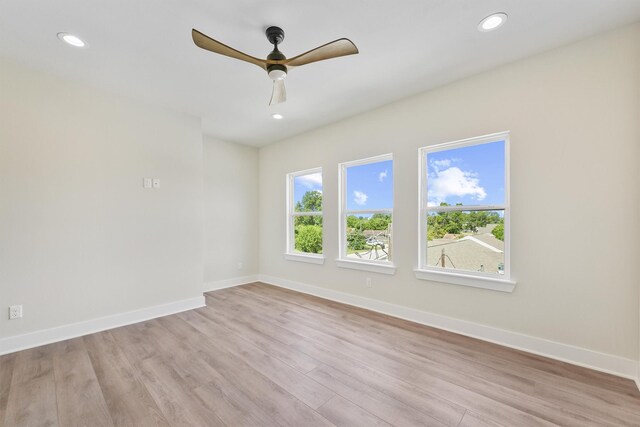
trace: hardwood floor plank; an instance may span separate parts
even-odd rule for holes
[[[148,390],[170,424],[174,426],[226,426],[209,406],[203,403],[184,382],[182,377],[176,372],[168,362],[156,356],[147,358],[140,362],[141,373]]]
[[[5,425],[10,426],[59,426],[56,397],[56,389],[53,362],[53,349],[52,344],[23,351],[16,353],[14,369],[7,405],[7,412],[5,416]]]
[[[282,326],[295,328],[297,332],[306,335],[308,347],[304,350],[319,360],[336,355],[340,356],[325,361],[333,367],[340,366],[347,360],[360,361],[343,368],[343,372],[351,374],[359,372],[362,365],[368,365],[374,368],[372,373],[360,373],[362,380],[369,383],[376,377],[375,370],[383,372],[396,381],[396,386],[401,389],[404,383],[417,384],[423,391],[436,393],[437,399],[419,398],[415,405],[431,409],[435,415],[444,407],[435,403],[444,398],[452,402],[462,399],[464,406],[487,416],[501,417],[498,419],[508,423],[510,419],[516,419],[527,425],[547,425],[551,423],[525,411],[506,405],[463,387],[438,378],[438,371],[431,369],[436,377],[425,376],[409,364],[405,364],[406,360],[398,361],[396,351],[381,347],[372,352],[347,341],[336,338],[321,330],[324,326],[319,321],[317,326],[308,326],[305,321],[293,322],[263,310],[260,314],[261,318],[269,317],[270,321],[277,322]],[[245,312],[251,313],[266,305],[261,301],[257,307],[245,300]],[[416,393],[406,392],[404,399],[412,400],[416,398]],[[325,348],[324,353],[309,353],[311,351],[318,351],[317,344]],[[235,303],[234,297],[229,297],[226,303]],[[554,415],[564,418],[560,410]],[[583,421],[583,417],[576,415],[577,420]],[[355,337],[350,337],[351,341],[359,340]],[[495,411],[496,406],[503,411]],[[339,334],[333,327],[333,333]],[[415,379],[422,379],[418,384]],[[391,380],[379,382],[383,384]],[[528,403],[528,395],[524,401]],[[483,387],[482,392],[488,391]],[[391,358],[384,355],[390,354]],[[492,390],[487,390],[495,395]]]
[[[535,397],[554,402],[561,407],[574,412],[579,412],[592,417],[594,420],[619,426],[640,426],[640,415],[630,410],[630,408],[618,401],[610,403],[594,397],[576,394],[569,392],[562,388],[550,386],[546,384],[538,384],[536,387]]]
[[[188,335],[195,331],[181,329],[177,336],[161,326],[158,320],[154,320],[145,326],[145,334],[138,337],[130,337],[126,339],[137,341],[143,347],[168,343],[172,346],[169,354],[159,347],[157,355],[164,355],[165,361],[180,377],[187,394],[192,398],[198,398],[200,403],[211,408],[224,423],[230,422],[229,426],[235,426],[238,419],[242,419],[252,425],[252,420],[260,420],[260,424],[264,426],[278,426],[276,422],[272,420],[269,414],[253,403],[251,397],[246,395],[237,385],[230,381],[204,360],[218,353],[217,347],[207,346],[208,353],[207,357],[202,357],[200,352],[191,346]],[[148,357],[138,351],[134,351],[131,357],[139,357],[135,365],[140,366]],[[160,395],[159,400],[165,404],[165,411],[171,414],[175,412],[167,402]],[[216,395],[216,390],[220,390],[225,399],[212,401],[211,397]],[[180,321],[176,323],[183,325]]]
[[[303,373],[308,372],[318,367],[321,363],[302,352],[295,351],[290,344],[299,342],[303,337],[293,335],[286,329],[275,327],[266,327],[260,323],[252,322],[242,322],[241,313],[228,310],[229,305],[223,300],[206,295],[207,306],[212,309],[199,309],[194,311],[212,321],[223,325],[238,335],[246,338],[265,352],[274,356]],[[218,305],[226,310],[217,310]]]
[[[109,331],[112,336],[129,361],[133,364],[140,362],[145,359],[156,355],[158,350],[156,343],[147,339],[147,323],[143,322],[113,329]]]
[[[527,379],[509,372],[505,372],[486,365],[470,364],[468,359],[461,357],[455,352],[446,352],[431,343],[425,341],[415,334],[409,334],[396,328],[389,330],[382,327],[375,329],[365,322],[354,322],[344,318],[337,320],[332,316],[328,316],[321,313],[300,311],[294,307],[284,311],[281,316],[297,320],[302,317],[313,324],[322,318],[322,322],[329,330],[334,329],[341,332],[340,338],[353,336],[354,334],[375,344],[382,345],[387,348],[400,350],[414,357],[437,364],[443,364],[455,371],[478,377],[505,387],[528,394],[533,393],[535,384],[533,380]]]
[[[376,390],[333,368],[324,365],[307,374],[312,378],[330,388],[343,397],[376,416],[393,425],[400,426],[434,426],[457,425],[459,420],[452,424],[445,424],[409,406],[404,403]]]
[[[457,369],[456,363],[437,365],[426,359],[404,351],[398,346],[393,346],[373,336],[362,337],[363,333],[356,335],[337,327],[328,318],[319,323],[307,313],[294,309],[281,311],[274,319],[282,325],[286,323],[280,319],[285,318],[295,322],[299,332],[302,325],[306,325],[305,335],[310,339],[321,342],[328,348],[340,348],[340,352],[350,351],[352,356],[365,352],[365,359],[371,361],[373,366],[380,365],[389,366],[389,359],[397,362],[393,375],[401,380],[413,376],[414,382],[423,377],[428,380],[429,387],[433,386],[435,379],[444,380],[437,383],[442,387],[448,383],[460,386],[492,399],[551,422],[566,425],[578,425],[585,426],[610,425],[610,416],[603,416],[602,412],[593,408],[561,407],[554,401],[541,399],[531,395],[532,391],[528,388],[523,390],[514,390],[483,378],[483,375],[460,375],[465,369]],[[633,426],[633,421],[624,420],[624,416],[614,422]],[[408,374],[405,367],[413,368],[414,373]],[[226,302],[233,303],[235,297],[229,297]],[[279,311],[283,309],[277,303],[273,306]],[[439,394],[447,398],[451,394]],[[265,306],[265,301],[260,301],[261,306]],[[450,392],[457,392],[449,386]]]
[[[140,379],[138,373],[121,351],[111,333],[107,331],[83,337],[84,343],[113,421],[115,426],[169,426],[168,422]]]
[[[210,340],[204,340],[199,337],[198,330],[177,316],[167,318],[173,325],[172,333],[180,335],[183,339],[182,343],[194,352],[231,383],[237,385],[242,391],[258,408],[268,414],[277,422],[284,425],[327,426],[332,425],[323,417],[282,388],[254,369],[248,364],[216,344],[215,347]]]
[[[223,347],[228,351],[244,361],[253,368],[303,402],[313,409],[317,409],[335,395],[334,393],[278,359],[271,356],[240,337],[233,334],[224,328],[195,312],[180,313],[178,316]],[[166,328],[170,329],[170,323]]]
[[[392,425],[377,417],[348,400],[338,395],[336,395],[318,409],[319,413],[339,427],[371,427],[373,426],[388,427]]]
[[[472,427],[571,426],[640,426],[640,395],[633,382],[504,347],[273,286],[258,283],[208,293],[203,308],[0,357],[0,426],[181,426],[186,425],[240,426],[423,425]]]
[[[248,400],[246,396],[242,395],[235,387],[231,386],[224,381],[213,382],[206,386],[199,387],[193,390],[203,404],[208,405],[227,426],[247,426],[274,427],[279,425],[267,415],[257,410],[253,405],[247,404]]]
[[[446,420],[440,413],[443,409],[438,403],[443,398],[448,398],[455,402],[458,407],[471,408],[489,417],[494,417],[508,424],[513,421],[517,421],[523,425],[550,425],[550,423],[519,410],[492,400],[482,395],[452,384],[436,379],[426,383],[422,381],[414,381],[415,371],[410,371],[406,374],[400,374],[404,379],[397,379],[399,371],[391,365],[389,369],[379,367],[372,368],[361,362],[362,359],[335,352],[329,348],[323,348],[314,343],[309,341],[308,350],[318,357],[324,359],[328,365],[355,378],[365,384],[423,411],[429,411],[441,419]],[[458,420],[462,417],[463,411]]]
[[[16,353],[8,354],[9,355],[0,356],[0,426],[5,426],[5,417],[14,368]]]
[[[492,421],[483,418],[471,412],[467,411],[467,412],[460,423],[458,427],[506,427]]]
[[[291,298],[295,298],[295,304],[303,304],[314,303],[316,309],[331,310],[335,308],[344,315],[348,313],[354,313],[363,319],[372,319],[379,325],[398,325],[399,329],[414,332],[424,336],[433,336],[440,340],[440,344],[452,343],[459,349],[467,348],[478,349],[483,353],[499,358],[504,361],[526,366],[535,369],[586,384],[593,384],[599,387],[604,385],[609,390],[640,399],[640,392],[633,382],[617,376],[589,369],[585,369],[572,364],[521,351],[473,338],[421,325],[416,323],[352,306],[346,306],[339,303],[273,286],[265,286],[261,284],[253,284],[254,288],[262,287],[262,291],[273,292]]]
[[[59,423],[64,426],[81,425],[90,420],[94,427],[113,426],[113,422],[84,344],[82,338],[77,338],[53,344],[53,365],[56,384],[56,393]]]
[[[326,312],[340,312],[346,318],[349,314],[353,314],[364,319],[369,319],[380,325],[397,325],[399,329],[414,332],[424,336],[434,337],[440,340],[441,344],[446,344],[450,343],[460,348],[467,347],[475,348],[494,357],[499,357],[503,360],[536,369],[586,384],[593,384],[597,386],[606,385],[608,390],[615,391],[633,397],[640,398],[640,392],[633,382],[608,374],[592,370],[525,352],[457,334],[421,325],[405,320],[359,308],[342,304],[336,302],[274,286],[256,283],[243,286],[239,288],[287,300],[291,303]]]

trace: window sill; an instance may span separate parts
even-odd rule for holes
[[[337,259],[336,263],[338,267],[345,268],[360,270],[369,271],[377,273],[393,275],[396,271],[396,266],[390,263],[376,263],[361,261],[354,261],[341,259]]]
[[[320,255],[305,254],[301,253],[297,254],[289,253],[285,253],[284,258],[291,261],[295,261],[316,264],[324,264],[324,260],[325,260],[324,256]]]
[[[492,290],[504,292],[513,292],[516,284],[516,281],[488,277],[484,277],[461,274],[420,269],[414,269],[415,277],[419,279],[472,287]]]

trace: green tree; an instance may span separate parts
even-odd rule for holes
[[[350,228],[357,229],[361,228],[363,218],[359,218],[354,215],[349,215],[347,218],[347,227]]]
[[[450,212],[440,212],[433,214],[427,216],[427,224],[428,228],[427,237],[430,240],[442,238],[446,234],[476,233],[480,227],[484,227],[490,224],[503,224],[504,220],[498,212],[484,211],[471,211],[467,212],[459,211],[454,211]],[[441,203],[440,206],[451,206],[446,203]],[[461,206],[460,203],[455,206]]]
[[[496,238],[502,241],[504,241],[504,223],[500,223],[500,224],[493,228],[492,233]]]
[[[305,193],[300,201],[296,202],[295,207],[296,212],[322,212],[322,193],[316,189]],[[296,227],[302,225],[313,225],[320,226],[322,223],[322,217],[315,215],[309,215],[305,216],[296,216],[294,224]]]
[[[322,253],[322,227],[319,225],[300,225],[295,228],[295,248],[299,251],[309,253]]]
[[[318,212],[322,211],[322,193],[316,189],[311,191],[307,191],[303,196],[301,200],[296,203],[295,208],[295,212]]]
[[[355,250],[362,250],[367,248],[366,241],[368,240],[361,229],[356,229],[351,232],[347,234],[347,245],[348,249]]]
[[[373,215],[368,221],[366,229],[373,230],[386,230],[391,222],[391,215],[387,214],[382,214],[378,213]]]

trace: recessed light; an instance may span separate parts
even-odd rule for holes
[[[273,115],[272,113],[272,118],[277,119],[275,120],[280,120],[284,118],[284,116],[283,115],[278,113],[274,113]]]
[[[486,32],[494,30],[500,27],[506,22],[507,18],[507,14],[503,13],[495,13],[486,17],[480,22],[478,26],[478,30],[482,32]]]
[[[61,32],[57,34],[57,35],[59,39],[75,47],[85,47],[87,46],[86,42],[85,42],[77,36],[74,35],[69,33]]]

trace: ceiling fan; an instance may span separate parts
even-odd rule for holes
[[[286,101],[286,95],[284,81],[290,68],[328,59],[359,53],[358,49],[352,41],[346,38],[341,38],[291,58],[286,58],[284,54],[278,49],[278,45],[284,40],[284,32],[280,27],[272,26],[266,29],[266,36],[270,43],[274,45],[272,52],[264,59],[260,59],[241,52],[211,38],[195,29],[192,29],[192,37],[195,44],[202,49],[254,64],[265,70],[273,81],[273,89],[269,106]]]

